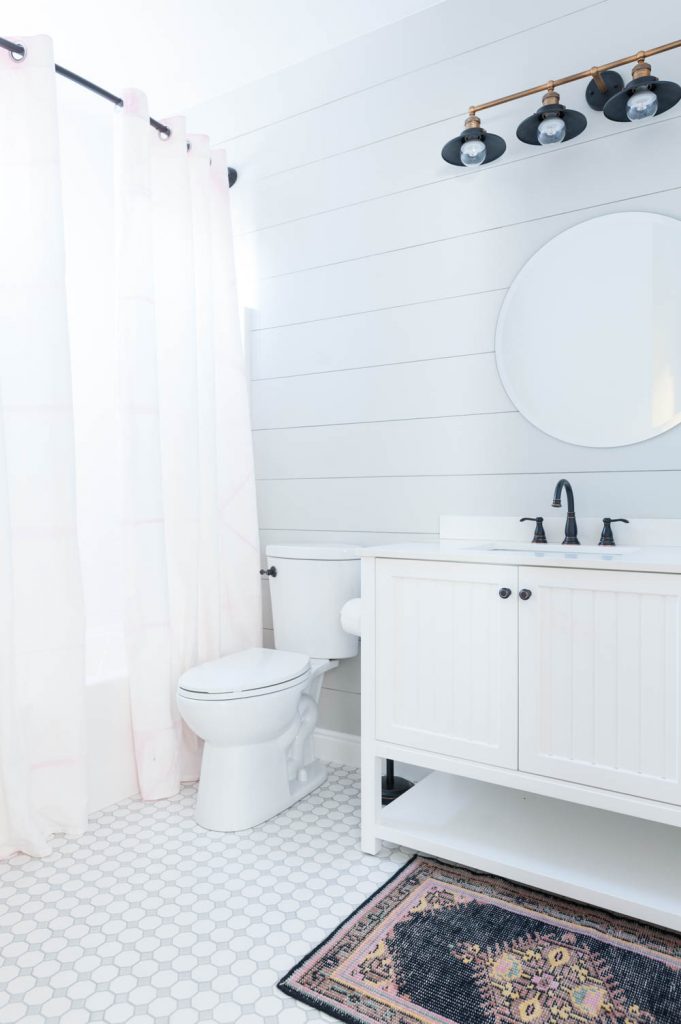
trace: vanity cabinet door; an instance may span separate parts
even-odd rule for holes
[[[681,576],[663,574],[552,568],[520,568],[518,584],[532,595],[519,603],[520,748],[519,765],[521,770],[641,797],[681,804]]]
[[[517,768],[517,567],[403,560],[376,559],[376,734],[379,739],[433,752],[504,767]],[[508,596],[500,596],[501,588],[508,588]]]

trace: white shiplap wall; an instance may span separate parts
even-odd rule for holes
[[[574,142],[548,151],[522,146],[514,138],[515,124],[540,104],[533,99],[493,110],[483,123],[508,140],[506,157],[474,172],[448,167],[438,156],[444,142],[459,132],[467,105],[678,37],[678,0],[649,0],[641,20],[638,0],[555,0],[549,7],[534,0],[481,0],[473,5],[450,1],[190,112],[190,125],[226,145],[240,176],[233,198],[242,289],[249,307],[253,419],[262,542],[280,541],[432,539],[441,513],[527,515],[546,513],[556,477],[567,473],[575,485],[578,514],[677,517],[681,509],[681,433],[677,430],[642,444],[613,450],[586,449],[561,443],[537,431],[514,410],[499,381],[493,357],[495,321],[507,287],[527,258],[556,233],[581,220],[616,210],[649,210],[681,217],[681,108],[641,126],[614,124],[587,109],[581,83],[564,89],[563,98],[589,115],[588,130]],[[357,733],[359,729],[358,665],[350,662],[329,676],[323,699],[322,725]],[[584,254],[596,268],[602,258],[622,264],[622,289],[635,285],[635,253]],[[679,52],[657,57],[653,72],[678,79],[681,73]]]

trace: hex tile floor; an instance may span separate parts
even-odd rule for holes
[[[0,863],[0,1024],[155,1024],[194,1024],[199,1021],[280,1024],[303,1024],[330,1019],[280,994],[274,986],[282,975],[408,859],[407,850],[385,848],[377,858],[362,854],[359,848],[359,771],[331,765],[327,783],[279,817],[245,833],[222,834],[203,831],[193,822],[194,787],[186,786],[178,797],[150,804],[133,799],[94,815],[84,837],[58,840],[50,857],[39,861],[21,855]]]

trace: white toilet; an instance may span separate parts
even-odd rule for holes
[[[182,718],[205,743],[196,809],[197,824],[214,831],[236,831],[249,828],[283,811],[320,785],[326,778],[325,766],[314,756],[313,736],[317,720],[319,695],[325,672],[358,653],[359,640],[342,629],[340,615],[344,603],[360,594],[360,549],[341,545],[273,545],[266,548],[269,569],[275,649],[253,648],[195,667],[180,677],[177,700]]]

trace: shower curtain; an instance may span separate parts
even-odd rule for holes
[[[84,626],[76,526],[76,492],[69,347],[67,328],[54,62],[50,39],[40,37],[26,40],[26,57],[20,62],[0,50],[0,400],[0,856],[19,850],[38,856],[48,853],[51,833],[77,834],[86,822],[83,720]]]
[[[131,89],[117,115],[115,199],[116,271],[110,284],[118,362],[118,408],[111,420],[121,464],[110,472],[111,508],[121,506],[124,594],[122,617],[140,793],[147,800],[176,794],[181,780],[197,778],[200,760],[198,741],[182,727],[174,700],[179,674],[199,662],[261,643],[259,555],[247,382],[239,329],[225,154],[210,150],[206,137],[186,135],[182,118],[169,118],[170,136],[164,139],[149,126],[145,96]],[[19,62],[0,50],[0,400],[0,857],[16,850],[44,856],[54,833],[78,834],[86,824],[84,637],[89,605],[83,601],[76,508],[81,529],[88,504],[75,502],[87,468],[74,455],[72,384],[67,323],[54,56],[48,38],[25,39],[26,58]],[[93,321],[89,343],[98,345],[98,323]]]
[[[167,138],[149,128],[147,101],[140,91],[125,92],[118,137],[118,344],[120,350],[127,591],[125,628],[135,746],[141,792],[148,800],[175,794],[181,779],[197,779],[200,759],[197,739],[180,722],[174,698],[179,675],[194,664],[261,643],[259,552],[247,381],[240,337],[232,247],[226,155],[221,150],[210,151],[207,137],[186,135],[183,118],[165,119],[171,133]]]

